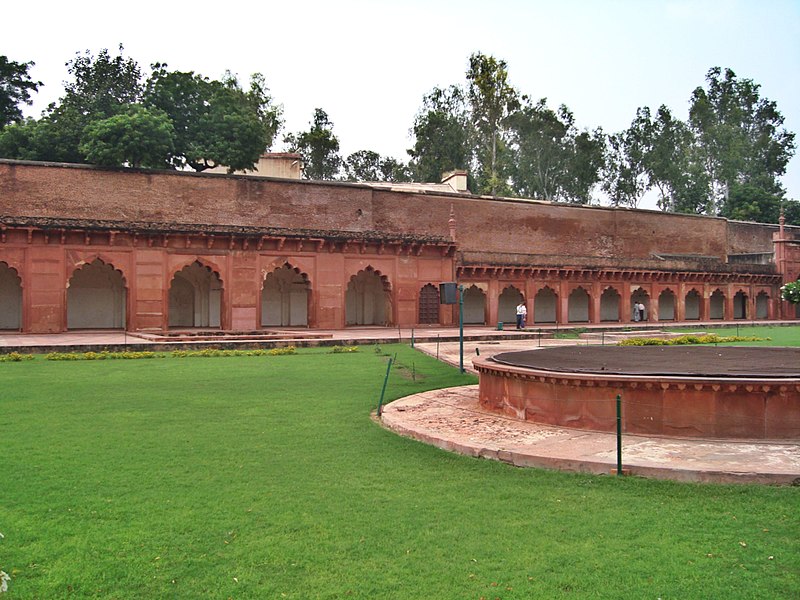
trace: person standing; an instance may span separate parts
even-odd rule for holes
[[[527,312],[527,308],[523,300],[516,306],[516,329],[524,329]]]
[[[646,321],[647,319],[646,313],[646,309],[644,304],[640,302],[640,303],[637,304],[637,308],[640,316],[640,320],[642,321]]]

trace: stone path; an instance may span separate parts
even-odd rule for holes
[[[518,466],[547,468],[599,474],[615,474],[617,465],[616,435],[545,426],[509,418],[482,410],[478,404],[478,386],[473,385],[428,392],[400,399],[385,406],[381,418],[383,425],[398,433],[444,449],[472,456],[504,461]],[[682,481],[740,483],[800,484],[800,443],[786,443],[664,438],[623,435],[622,458],[623,473],[647,477]]]

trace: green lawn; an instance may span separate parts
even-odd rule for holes
[[[0,533],[0,568],[11,575],[7,598],[387,598],[430,599],[495,598],[791,598],[800,590],[800,487],[700,485],[543,471],[455,455],[394,435],[371,421],[386,371],[386,356],[364,347],[360,353],[335,355],[313,350],[294,356],[55,362],[41,360],[0,364]],[[475,380],[403,346],[384,346],[383,351],[397,355],[400,368],[392,370],[387,398]]]
[[[738,336],[769,338],[763,341],[753,342],[735,342],[734,345],[754,346],[800,346],[800,326],[773,326],[753,325],[748,322],[744,322],[739,327],[709,328],[696,328],[692,329],[682,328],[668,328],[674,331],[704,331],[710,333],[716,333],[722,336]]]

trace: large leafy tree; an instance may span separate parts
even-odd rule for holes
[[[510,169],[513,192],[517,195],[540,199],[588,204],[592,187],[599,181],[604,159],[605,138],[601,130],[578,132],[573,113],[563,104],[556,112],[546,107],[546,98],[534,104],[524,98],[524,105],[508,117],[510,148],[513,161]]]
[[[423,182],[439,182],[443,173],[457,169],[462,170],[470,166],[472,151],[470,145],[470,119],[463,89],[455,85],[445,89],[435,88],[423,98],[423,104],[414,121],[412,132],[415,139],[413,148],[407,151],[411,157],[410,166],[415,180]]]
[[[31,120],[21,124],[20,128],[8,133],[12,140],[0,139],[0,150],[9,157],[68,162],[86,162],[88,157],[80,150],[86,128],[94,122],[106,119],[127,110],[130,105],[140,99],[142,89],[140,68],[134,60],[123,55],[124,48],[120,45],[118,55],[112,56],[106,48],[95,56],[87,50],[66,63],[71,79],[66,83],[64,96],[56,103],[50,105],[41,119],[37,121]],[[7,154],[11,149],[16,149],[16,154]],[[2,137],[6,139],[6,131]]]
[[[304,177],[313,180],[332,180],[338,177],[342,164],[342,160],[339,151],[340,147],[338,138],[333,132],[333,125],[324,109],[316,108],[310,125],[309,130],[288,135],[284,138],[288,151],[298,153],[303,157],[304,165]]]
[[[87,126],[80,149],[91,163],[110,166],[125,165],[135,167],[165,167],[173,150],[174,130],[172,123],[166,114],[155,109],[150,110],[139,105],[132,105],[125,111],[108,118],[96,121]]]
[[[166,64],[156,64],[145,86],[144,105],[163,111],[171,118],[175,131],[175,145],[168,162],[175,168],[191,167],[197,172],[223,164],[231,171],[252,169],[261,154],[272,146],[275,137],[282,124],[280,107],[274,106],[261,74],[252,75],[249,90],[242,89],[235,77],[227,72],[221,81],[212,80],[192,72],[169,71]]]
[[[688,123],[675,118],[666,106],[661,106],[653,117],[648,108],[640,108],[629,129],[609,137],[609,151],[603,186],[613,203],[635,205],[641,195],[650,190],[658,191],[658,206],[664,210],[697,214],[716,214],[738,219],[777,221],[779,200],[785,195],[779,180],[795,150],[794,135],[782,127],[784,120],[775,103],[760,97],[759,85],[748,79],[738,79],[733,71],[714,67],[707,74],[707,88],[697,87],[692,94]]]
[[[692,94],[688,125],[694,134],[698,151],[697,158],[701,161],[710,185],[709,191],[719,213],[726,212],[725,205],[729,202],[731,191],[735,185],[749,185],[758,187],[766,195],[782,195],[783,191],[778,178],[785,173],[786,166],[795,151],[794,134],[783,128],[784,118],[774,102],[760,96],[760,86],[749,79],[739,79],[732,70],[713,67],[706,75],[707,88],[697,87]]]
[[[674,117],[667,107],[662,105],[653,118],[649,107],[637,108],[636,116],[628,129],[608,137],[608,152],[604,171],[603,188],[608,195],[613,205],[637,206],[640,199],[649,190],[656,189],[659,195],[658,204],[663,210],[675,210],[681,207],[687,212],[703,212],[703,205],[695,206],[687,201],[688,190],[694,187],[696,178],[691,177],[692,136],[685,124]]]
[[[466,75],[468,85],[467,94],[471,110],[471,119],[480,143],[477,149],[478,168],[477,177],[480,191],[495,195],[508,192],[502,160],[506,145],[504,133],[506,118],[519,106],[518,93],[508,82],[508,74],[506,62],[478,52],[471,55]]]
[[[193,73],[169,72],[166,65],[156,64],[146,82],[142,82],[142,71],[134,60],[125,56],[121,45],[117,56],[105,49],[94,55],[88,51],[79,54],[66,65],[72,78],[67,84],[64,97],[50,106],[42,119],[24,121],[0,133],[0,155],[16,158],[70,162],[98,162],[102,164],[133,164],[201,170],[221,165],[228,167],[229,171],[253,169],[261,154],[271,146],[281,125],[280,107],[274,106],[262,76],[257,74],[251,77],[249,89],[242,89],[235,77],[228,72],[221,80],[211,80]],[[166,157],[160,155],[165,148],[169,148]],[[171,131],[164,119],[170,121]],[[147,132],[155,137],[147,139]]]
[[[360,150],[349,155],[343,160],[344,178],[349,181],[368,181],[405,182],[411,180],[410,172],[407,165],[391,157],[382,157],[379,153],[368,150]]]
[[[0,130],[10,123],[22,121],[22,112],[19,104],[32,104],[31,93],[36,92],[43,83],[32,80],[28,72],[30,68],[34,66],[33,62],[20,63],[10,60],[6,55],[0,55]]]

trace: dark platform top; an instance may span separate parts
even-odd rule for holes
[[[652,346],[635,347],[627,346],[570,346],[564,347],[501,353],[492,357],[493,361],[511,366],[558,372],[603,374],[685,376],[697,377],[800,378],[800,348],[768,347]]]

